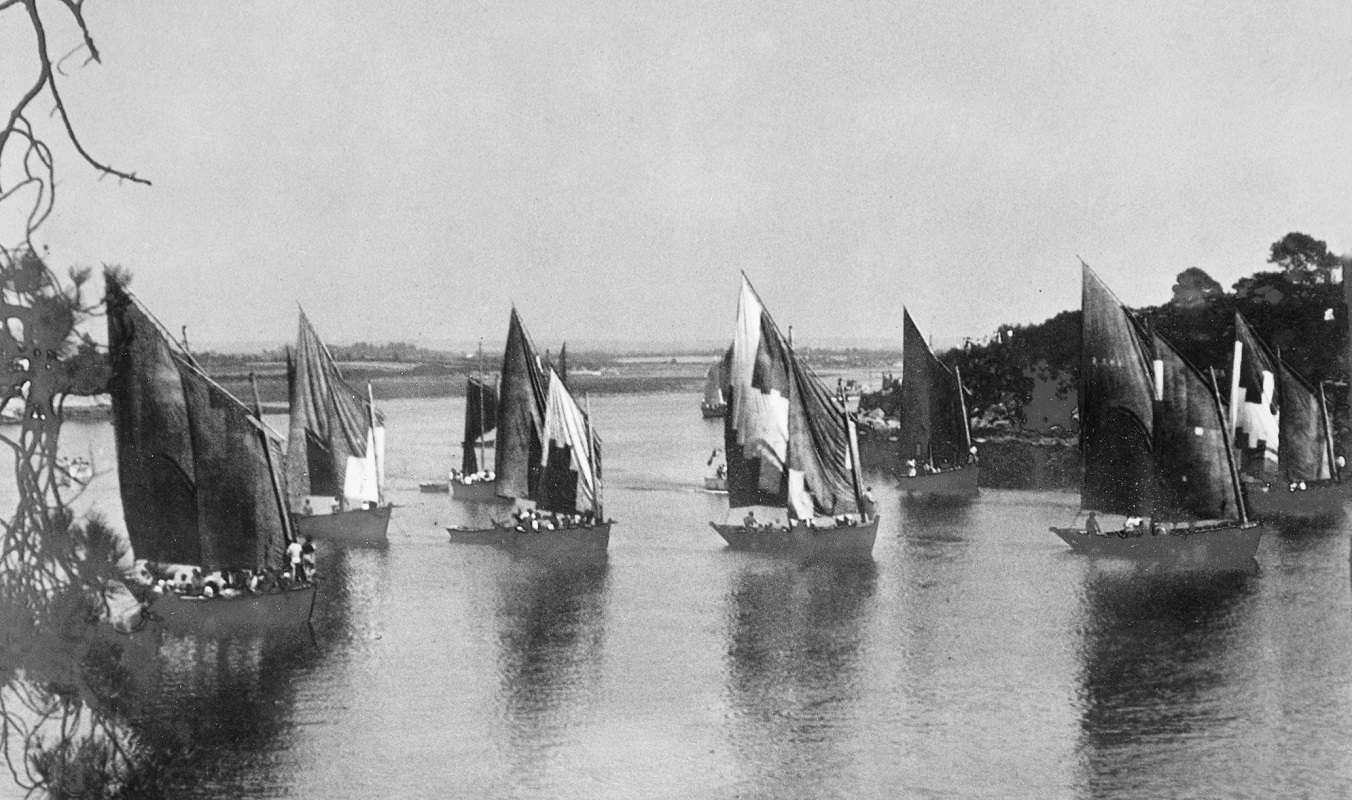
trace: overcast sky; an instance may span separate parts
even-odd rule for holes
[[[1307,232],[1346,252],[1352,236],[1352,2],[759,3],[617,0],[547,3],[178,3],[94,0],[86,8],[104,63],[67,67],[63,94],[86,145],[98,157],[154,180],[153,188],[101,180],[60,147],[58,212],[40,232],[55,265],[119,263],[135,272],[134,289],[171,328],[186,323],[195,342],[292,339],[298,300],[328,340],[502,340],[513,300],[538,341],[717,339],[731,337],[740,269],[750,276],[772,313],[804,343],[836,337],[900,340],[902,303],[935,339],[987,334],[1000,323],[1036,321],[1079,304],[1078,254],[1130,305],[1163,302],[1178,271],[1198,265],[1226,285],[1262,267],[1270,243],[1292,229]],[[31,76],[31,49],[14,48],[21,10],[0,14],[0,83],[9,98]],[[71,32],[60,26],[51,35],[68,50]]]

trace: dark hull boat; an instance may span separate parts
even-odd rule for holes
[[[1250,521],[1213,372],[1209,381],[1164,338],[1146,329],[1113,295],[1087,265],[1083,267],[1082,336],[1079,399],[1083,461],[1082,506],[1091,513],[1085,529],[1056,527],[1050,529],[1076,552],[1090,555],[1175,564],[1200,570],[1241,568],[1252,564],[1264,527]],[[1095,513],[1124,516],[1129,523],[1121,530],[1101,531]]]
[[[190,355],[176,343],[125,288],[122,277],[111,270],[106,276],[111,398],[123,511],[134,555],[148,562],[196,566],[202,573],[240,571],[279,575],[290,567],[285,548],[298,539],[286,506],[280,471],[282,438],[263,423],[257,404],[252,412],[204,373]],[[313,585],[294,590],[229,598],[186,597],[169,591],[153,600],[144,615],[176,633],[212,636],[254,632],[308,621],[314,601]]]
[[[712,405],[705,403],[701,403],[701,409],[702,415],[704,419],[716,419],[723,418],[727,413],[727,408],[726,404],[718,404]]]
[[[145,619],[171,633],[179,635],[202,634],[215,637],[246,635],[260,631],[305,626],[310,619],[315,599],[315,586],[307,585],[267,594],[243,596],[232,598],[201,598],[167,593],[155,600],[143,614]]]
[[[937,358],[905,308],[903,312],[903,369],[901,383],[901,417],[895,456],[899,461],[899,486],[906,496],[933,502],[964,503],[978,496],[978,472],[976,468],[960,373],[950,369]]]
[[[902,475],[898,480],[898,487],[909,497],[928,499],[935,502],[965,502],[979,495],[979,468],[973,464],[962,468],[946,470],[934,473],[911,476]]]
[[[706,476],[704,479],[704,484],[706,491],[722,493],[727,493],[727,481],[725,477]]]
[[[810,527],[801,521],[780,528],[714,523],[710,525],[733,549],[805,554],[843,553],[868,557],[876,537],[877,519],[860,483],[856,427],[841,400],[798,358],[744,275],[733,344],[726,359],[729,412],[724,422],[727,491],[730,509],[757,507],[783,508],[792,520],[851,519],[849,524]]]
[[[1252,522],[1245,524],[1236,523],[1210,526],[1198,525],[1193,529],[1153,535],[1148,531],[1117,532],[1093,534],[1082,528],[1051,528],[1075,552],[1087,555],[1168,563],[1203,569],[1243,568],[1252,564],[1262,535],[1267,530],[1261,524]]]
[[[450,526],[446,528],[451,543],[477,545],[492,545],[501,544],[508,534],[515,533],[511,525],[504,523],[485,528],[469,526]]]
[[[482,481],[471,483],[455,480],[449,482],[451,496],[457,500],[464,502],[483,503],[497,503],[502,499],[498,497],[496,481]]]
[[[878,521],[876,517],[865,523],[828,526],[826,521],[819,525],[809,526],[800,522],[786,528],[757,527],[749,529],[742,525],[710,523],[711,527],[727,542],[730,548],[738,550],[789,553],[812,556],[847,556],[870,557],[877,533]]]
[[[419,482],[419,491],[423,493],[435,493],[446,494],[450,492],[450,484],[446,481]]]
[[[385,544],[392,507],[384,503],[384,427],[382,415],[376,410],[369,385],[365,394],[357,392],[344,381],[340,369],[302,311],[294,357],[288,356],[288,372],[290,399],[290,419],[287,465],[291,508],[303,536],[344,544]],[[348,509],[335,514],[306,513],[306,504],[324,503],[342,496]],[[361,508],[368,502],[379,506],[374,511]]]
[[[1230,425],[1242,462],[1247,500],[1252,513],[1261,520],[1324,525],[1339,521],[1343,517],[1346,492],[1336,465],[1327,401],[1322,383],[1317,387],[1283,361],[1278,353],[1271,350],[1238,311],[1235,316],[1234,358],[1231,373]]]
[[[387,543],[387,531],[392,513],[392,507],[387,505],[371,509],[354,509],[326,515],[299,515],[294,518],[297,531],[301,537],[310,536],[330,542],[361,545],[381,545]]]
[[[602,555],[607,553],[612,523],[607,522],[588,526],[578,526],[554,530],[522,531],[513,528],[501,530],[500,544],[515,552],[536,557],[555,558]]]

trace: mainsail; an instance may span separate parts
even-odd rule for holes
[[[958,465],[964,463],[968,447],[968,432],[961,387],[954,374],[934,354],[906,309],[903,309],[903,358],[900,448],[903,459],[914,459],[919,463]]]
[[[1235,350],[1231,373],[1230,422],[1236,448],[1242,455],[1242,470],[1246,473],[1269,480],[1275,479],[1279,473],[1279,456],[1278,445],[1280,438],[1278,375],[1277,360],[1241,314],[1235,313]]]
[[[1328,417],[1322,392],[1317,390],[1303,377],[1278,358],[1281,397],[1279,461],[1283,478],[1292,481],[1315,481],[1332,479],[1335,474]]]
[[[599,463],[600,441],[594,434],[586,416],[577,405],[558,373],[551,370],[543,432],[546,445],[541,464],[541,475],[537,497],[537,507],[549,511],[572,513],[591,510],[600,515],[600,478]]]
[[[294,538],[285,509],[281,476],[273,467],[282,459],[281,438],[207,375],[169,338],[111,272],[107,276],[107,310],[112,376],[109,383],[116,439],[120,490],[129,537],[136,557],[158,562],[201,565],[205,570],[238,569],[283,569],[285,545]]]
[[[287,466],[293,510],[298,510],[307,496],[343,497],[350,502],[380,502],[384,483],[384,436],[383,417],[373,409],[368,398],[354,390],[345,382],[335,361],[302,311],[295,354],[289,361],[290,420]]]
[[[758,505],[788,507],[799,519],[818,515],[858,512],[857,442],[843,405],[791,349],[744,275],[728,372],[729,413],[725,418],[725,450],[727,458],[729,503],[733,508]]]
[[[486,435],[495,430],[497,425],[498,399],[497,389],[478,377],[469,377],[467,386],[464,437],[462,443],[462,472],[466,475],[472,475],[480,471],[475,448]]]
[[[1227,427],[1212,384],[1173,347],[1157,334],[1147,334],[1087,265],[1083,271],[1083,324],[1080,392],[1081,446],[1084,457],[1083,507],[1101,512],[1172,519],[1243,519],[1243,511],[1226,432]]]
[[[540,477],[540,467],[543,458],[542,431],[546,407],[546,379],[536,350],[514,307],[511,314],[500,380],[495,466],[498,495],[505,498],[535,499]]]

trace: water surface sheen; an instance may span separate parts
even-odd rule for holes
[[[320,549],[321,588],[311,638],[218,642],[169,639],[140,648],[141,695],[135,724],[152,746],[191,743],[196,748],[178,796],[339,798],[472,796],[518,798],[1271,797],[1352,795],[1352,641],[1347,529],[1266,536],[1253,574],[1182,576],[1076,557],[1046,529],[1075,517],[1075,496],[986,490],[968,509],[907,508],[880,475],[872,477],[884,517],[871,564],[819,564],[728,551],[706,523],[726,516],[724,499],[698,489],[709,451],[721,441],[721,424],[700,419],[696,396],[666,395],[592,397],[592,413],[605,441],[606,511],[619,521],[604,562],[558,565],[516,559],[496,549],[448,544],[442,526],[474,518],[444,495],[419,494],[416,483],[443,474],[454,461],[462,399],[388,401],[390,493],[397,504],[387,550]],[[113,465],[111,427],[68,425],[67,453],[94,452],[100,470]],[[80,499],[120,519],[113,474]]]

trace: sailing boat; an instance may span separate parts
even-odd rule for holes
[[[1243,316],[1236,311],[1234,353],[1231,375],[1230,425],[1237,447],[1244,457],[1241,468],[1250,507],[1257,518],[1314,521],[1332,521],[1341,515],[1345,492],[1335,462],[1327,403],[1322,382],[1317,389],[1266,346]]]
[[[727,384],[727,361],[725,356],[718,359],[707,371],[703,400],[701,404],[701,410],[703,418],[707,419],[722,418],[727,414],[727,403],[722,390]]]
[[[486,451],[488,434],[493,432],[497,426],[498,398],[497,388],[487,384],[482,375],[482,345],[479,354],[480,373],[468,379],[464,428],[462,444],[462,462],[460,471],[450,478],[450,491],[455,499],[470,502],[494,502],[498,501],[495,473],[489,469]]]
[[[515,527],[503,531],[502,543],[515,549],[543,555],[570,555],[606,552],[613,520],[604,518],[602,502],[600,438],[590,424],[589,416],[579,408],[557,372],[550,368],[548,379],[548,396],[543,428],[544,449],[541,455],[535,514],[524,518]]]
[[[536,349],[514,306],[510,315],[508,336],[503,358],[496,410],[495,489],[498,497],[508,500],[536,500],[543,454],[542,435],[547,401],[546,376]],[[447,528],[453,542],[475,544],[497,544],[511,527],[504,521],[489,528],[453,526]]]
[[[206,375],[188,353],[173,341],[113,272],[107,272],[106,295],[111,373],[110,384],[121,500],[134,555],[159,574],[248,570],[257,575],[277,576],[290,566],[284,551],[297,538],[287,511],[280,466],[282,437],[263,422],[256,406],[253,412]],[[304,584],[237,596],[191,597],[170,591],[156,596],[145,613],[176,633],[223,634],[307,622],[316,596],[313,584]]]
[[[843,404],[793,351],[743,273],[728,381],[729,410],[724,422],[729,509],[752,508],[741,524],[709,523],[734,549],[769,550],[803,553],[870,554],[876,536],[878,520],[861,490],[856,429]],[[753,506],[787,510],[788,525],[756,520]]]
[[[901,382],[901,418],[899,453],[905,464],[899,479],[899,487],[908,494],[948,500],[968,500],[978,495],[978,472],[960,375],[956,368],[952,371],[935,356],[907,310],[903,308],[903,370]]]
[[[1164,561],[1178,560],[1205,567],[1238,566],[1251,564],[1264,527],[1249,520],[1213,372],[1209,383],[1166,339],[1146,330],[1086,265],[1083,270],[1081,370],[1079,401],[1083,463],[1082,506],[1091,512],[1085,528],[1050,528],[1075,551],[1091,554]],[[1127,516],[1123,528],[1104,533],[1095,513]]]
[[[319,338],[302,310],[294,359],[289,359],[290,420],[287,465],[292,508],[300,535],[359,544],[385,544],[392,506],[384,503],[384,420],[375,408],[369,383],[364,397],[346,383],[331,353]]]

